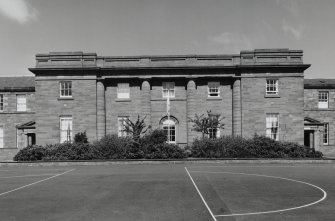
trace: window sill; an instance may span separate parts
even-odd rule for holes
[[[72,97],[60,97],[56,100],[74,100],[74,98]]]
[[[220,97],[207,97],[207,100],[222,100],[222,98]]]
[[[265,96],[263,97],[268,98],[280,98],[280,95],[276,94],[265,94]]]
[[[131,99],[116,99],[115,102],[131,102]]]

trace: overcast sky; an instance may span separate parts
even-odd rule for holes
[[[53,51],[72,51],[95,52],[99,55],[105,56],[199,54],[226,54],[237,53],[241,50],[260,48],[281,48],[300,49],[304,50],[304,62],[313,65],[305,72],[307,78],[335,78],[335,0],[329,0],[93,0],[0,0],[0,52],[1,76],[31,75],[27,68],[35,65],[35,54]]]

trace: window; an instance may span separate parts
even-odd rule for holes
[[[129,83],[118,83],[117,88],[117,98],[120,99],[129,99],[130,97],[130,92]]]
[[[72,138],[73,124],[72,117],[61,117],[60,120],[60,143],[69,142],[71,143],[72,142]]]
[[[0,126],[0,148],[4,148],[4,131],[3,126]]]
[[[277,141],[279,140],[279,114],[278,114],[271,113],[266,115],[266,136]]]
[[[328,95],[329,95],[327,91],[319,91],[319,97],[318,108],[328,108]]]
[[[162,128],[167,137],[167,142],[170,143],[176,143],[176,126],[174,121],[170,119],[168,119],[164,121],[163,124]]]
[[[173,82],[163,82],[163,98],[168,98],[166,97],[173,98],[175,97],[175,83]]]
[[[4,109],[4,95],[2,94],[0,94],[0,111],[3,111]]]
[[[323,139],[323,143],[324,145],[328,145],[329,143],[329,123],[325,123],[324,126]]]
[[[125,121],[129,119],[129,117],[118,117],[118,137],[125,137],[129,135],[125,130],[125,125],[126,125]]]
[[[208,97],[219,97],[220,95],[220,91],[219,86],[220,88],[220,83],[218,82],[208,82]]]
[[[60,97],[72,97],[72,82],[70,81],[64,81],[60,82]]]
[[[266,82],[266,95],[278,95],[278,80],[274,79],[267,79]]]
[[[220,136],[220,129],[218,128],[209,128],[209,132],[208,130],[209,134],[209,138],[213,139],[221,137]]]
[[[27,110],[26,99],[26,95],[17,95],[17,111],[25,111]]]

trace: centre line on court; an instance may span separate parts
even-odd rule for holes
[[[199,195],[206,207],[212,217],[214,221],[218,221],[217,220],[215,216],[212,212],[205,200],[198,188],[189,172],[187,168],[185,167],[184,167],[187,173],[193,184]]]

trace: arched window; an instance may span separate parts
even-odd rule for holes
[[[167,142],[170,143],[176,143],[176,122],[172,119],[164,119],[162,122],[162,128],[165,133],[167,137]]]

